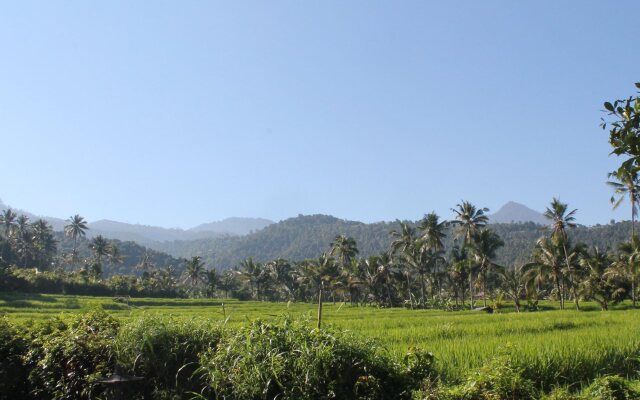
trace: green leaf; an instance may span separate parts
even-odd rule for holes
[[[635,83],[635,85],[639,90],[640,88],[640,82],[636,82],[638,83]]]
[[[605,101],[604,106],[608,111],[613,112],[614,110],[614,109],[613,105],[609,102],[606,102]]]

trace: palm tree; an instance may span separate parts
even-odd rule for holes
[[[37,219],[32,225],[32,231],[34,247],[39,268],[46,268],[51,262],[57,250],[56,243],[54,236],[52,227],[47,222],[42,219]]]
[[[108,240],[101,235],[99,235],[92,239],[89,245],[90,250],[93,252],[94,256],[96,262],[101,265],[103,257],[107,257],[110,251],[110,246]]]
[[[609,178],[612,178],[616,181],[608,181],[607,184],[613,188],[615,194],[611,198],[613,209],[617,208],[627,196],[631,207],[631,236],[635,236],[635,221],[637,213],[637,206],[640,199],[640,180],[638,176],[638,170],[632,167],[626,168],[622,167],[608,175]],[[619,198],[616,200],[615,195]]]
[[[489,211],[487,207],[478,209],[474,205],[467,201],[463,201],[461,204],[457,204],[455,209],[451,209],[455,215],[455,219],[451,223],[458,226],[457,237],[463,237],[463,245],[465,245],[472,241],[474,234],[475,236],[476,231],[487,225],[488,217],[485,213]]]
[[[481,282],[483,290],[483,298],[484,306],[487,307],[486,298],[486,285],[489,274],[493,268],[503,268],[493,262],[496,256],[497,250],[504,245],[504,243],[498,234],[489,229],[486,229],[474,234],[473,239],[470,243],[470,248],[475,260],[476,264],[477,275],[476,279]]]
[[[352,259],[359,253],[355,239],[351,237],[347,237],[344,235],[338,235],[330,245],[330,255],[339,258],[342,267],[347,268],[350,264]]]
[[[543,214],[543,216],[552,222],[552,230],[551,237],[562,246],[565,258],[566,269],[570,271],[571,267],[567,246],[568,241],[567,228],[574,228],[577,226],[575,222],[575,216],[577,209],[568,212],[568,204],[562,202],[557,198],[553,198],[549,208],[548,206]],[[564,302],[561,306],[564,307]]]
[[[533,262],[525,264],[524,268],[528,277],[533,280],[537,286],[549,280],[554,284],[558,294],[560,302],[560,309],[564,309],[564,290],[563,285],[564,279],[563,270],[562,249],[559,248],[555,241],[549,238],[544,237],[539,239],[533,252]]]
[[[417,257],[416,240],[416,236],[415,229],[406,223],[401,223],[401,231],[391,230],[390,234],[394,239],[391,244],[391,251],[396,254],[399,261],[403,268],[403,275],[406,280],[407,296],[407,300],[413,310],[413,298],[411,290],[411,279],[413,267],[416,263],[407,262],[407,257],[413,260]]]
[[[620,244],[618,249],[620,253],[619,258],[614,264],[613,267],[619,276],[627,278],[631,284],[631,295],[633,307],[635,308],[637,304],[637,297],[636,293],[638,284],[639,272],[638,266],[640,263],[640,239],[634,235],[630,241]]]
[[[463,308],[465,304],[465,287],[469,279],[469,257],[466,248],[462,247],[462,248],[456,245],[452,249],[450,253],[449,262],[450,267],[449,272],[449,279],[453,288],[456,304],[458,306],[458,294],[460,294]]]
[[[250,257],[240,262],[241,273],[240,271],[241,276],[245,281],[249,282],[252,296],[255,296],[256,299],[260,300],[260,276],[263,271],[263,266],[259,263],[255,263],[251,257]]]
[[[443,239],[447,236],[444,231],[448,223],[445,221],[440,222],[438,216],[435,212],[431,212],[422,219],[419,225],[421,231],[420,242],[420,246],[427,252],[438,252],[444,249]],[[444,258],[436,258],[434,264],[433,273],[435,281],[436,281],[439,295],[441,294],[441,281],[438,266],[438,262],[440,259],[444,260]]]
[[[527,278],[524,267],[522,265],[512,269],[506,269],[501,271],[500,275],[502,282],[502,286],[506,294],[514,300],[516,312],[520,312],[520,299],[526,292],[527,282]]]
[[[580,262],[586,271],[586,277],[581,283],[581,288],[586,297],[595,301],[600,305],[603,311],[608,310],[608,305],[615,295],[617,290],[612,284],[612,278],[614,274],[609,273],[612,262],[611,255],[606,252],[602,252],[595,246],[591,253],[582,258]]]
[[[185,262],[185,271],[186,275],[185,279],[190,281],[193,291],[197,287],[204,277],[206,273],[205,265],[200,256],[194,256]]]
[[[88,229],[87,222],[79,215],[77,214],[67,219],[68,224],[64,226],[64,232],[67,237],[71,237],[74,241],[72,253],[72,262],[77,262],[77,241],[78,237],[85,237],[86,233]]]
[[[17,214],[10,208],[5,209],[0,216],[0,224],[2,224],[4,231],[5,237],[8,238],[11,236],[16,227],[16,222]]]

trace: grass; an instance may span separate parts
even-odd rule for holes
[[[617,373],[632,377],[637,373],[640,350],[640,312],[621,305],[614,311],[600,312],[595,304],[585,304],[581,312],[570,310],[558,311],[552,303],[544,304],[545,311],[516,313],[508,306],[499,313],[489,314],[465,311],[451,312],[428,310],[385,309],[326,303],[323,314],[324,323],[352,331],[359,335],[378,339],[393,356],[399,357],[412,347],[419,347],[435,353],[438,371],[449,382],[459,382],[469,371],[479,368],[499,352],[508,352],[515,363],[523,368],[527,376],[547,388],[556,383],[570,384],[587,381],[601,374]],[[119,303],[108,297],[71,296],[27,294],[0,294],[0,314],[6,314],[10,321],[27,324],[61,315],[79,313],[98,308],[104,309],[118,318],[125,320],[147,315],[181,320],[203,318],[216,321],[225,320],[228,326],[237,327],[257,318],[270,319],[287,313],[297,318],[307,318],[313,324],[317,305],[297,303],[276,303],[212,299],[132,299]]]

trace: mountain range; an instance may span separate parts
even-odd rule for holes
[[[189,229],[171,228],[127,223],[103,219],[88,223],[89,230],[86,236],[91,237],[102,235],[107,238],[125,241],[134,241],[144,245],[153,242],[159,242],[181,240],[190,240],[212,238],[223,236],[245,235],[264,228],[275,222],[261,218],[243,218],[233,217],[219,221],[202,224]],[[18,214],[24,214],[32,220],[39,218],[46,220],[51,225],[55,231],[62,231],[67,223],[64,219],[46,216],[39,216],[25,210],[15,209]],[[8,207],[0,199],[0,211]]]
[[[300,215],[274,223],[268,220],[256,218],[231,218],[218,222],[200,225],[187,230],[156,227],[103,220],[89,223],[88,238],[100,234],[111,239],[133,242],[153,250],[159,262],[168,260],[175,265],[176,259],[201,256],[209,266],[221,269],[232,267],[250,256],[257,261],[267,261],[280,257],[292,260],[315,258],[327,251],[334,238],[341,233],[356,239],[360,257],[365,257],[387,251],[392,241],[391,230],[399,230],[402,222],[416,226],[419,221],[399,221],[368,223],[345,220],[326,215]],[[514,265],[528,261],[536,240],[544,234],[548,223],[542,214],[516,202],[509,202],[489,217],[489,226],[500,235],[506,244],[498,251],[496,261],[502,265]],[[574,240],[605,248],[615,249],[619,243],[628,239],[631,223],[624,222],[608,225],[598,225],[591,227],[580,226],[572,231],[571,236]],[[132,250],[126,267],[137,262],[144,249],[130,246]],[[53,218],[45,218],[59,231],[63,229],[65,220]],[[453,244],[453,232],[449,230],[444,244],[449,250]],[[0,202],[0,209],[6,208]],[[33,218],[33,214],[25,213]]]

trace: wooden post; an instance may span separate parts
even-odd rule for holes
[[[321,283],[319,290],[318,309],[318,315],[317,328],[319,329],[321,328],[322,312],[322,307],[323,287],[323,283]]]

